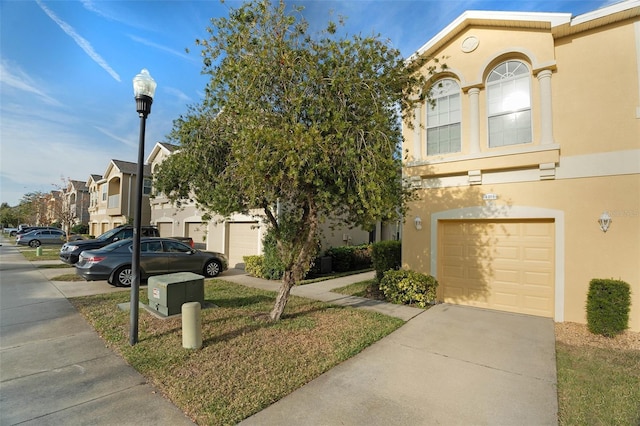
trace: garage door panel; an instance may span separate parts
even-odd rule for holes
[[[200,222],[188,222],[186,225],[186,236],[191,237],[194,243],[194,247],[200,249],[206,249],[207,245],[207,240],[206,242],[207,234],[207,230],[206,225]]]
[[[444,300],[448,302],[548,317],[553,317],[554,305],[554,221],[502,220],[499,221],[442,221],[439,226],[439,249],[443,255],[439,257],[438,272]],[[459,255],[462,251],[463,255],[451,256],[451,252]]]
[[[257,222],[233,222],[228,224],[228,255],[230,267],[244,268],[244,256],[259,254],[259,231]]]

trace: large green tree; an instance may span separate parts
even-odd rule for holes
[[[282,0],[276,4],[263,0],[246,3],[230,11],[228,17],[212,19],[207,39],[197,40],[204,63],[204,72],[211,76],[202,104],[191,106],[188,113],[176,120],[170,138],[182,148],[161,165],[156,174],[156,187],[176,201],[192,198],[204,209],[225,216],[238,212],[248,213],[258,210],[273,232],[285,270],[280,290],[270,317],[277,321],[282,314],[292,287],[303,278],[316,254],[321,224],[327,219],[351,226],[371,227],[375,222],[394,215],[403,205],[409,192],[402,186],[398,148],[401,138],[401,120],[411,109],[412,102],[421,101],[426,76],[418,72],[422,62],[405,62],[399,52],[377,36],[339,36],[336,23],[329,22],[325,31],[311,36],[300,9],[288,8]]]

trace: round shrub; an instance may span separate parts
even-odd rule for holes
[[[595,334],[599,334],[609,337],[613,337],[621,333],[628,328],[629,311],[631,302],[630,295],[630,285],[623,281],[608,279],[591,279],[587,299],[587,324],[590,331]]]
[[[433,276],[408,270],[390,270],[385,272],[379,286],[386,299],[394,303],[403,304],[414,304],[422,308],[425,308],[435,303],[436,299],[436,291],[438,284],[437,280]]]
[[[382,279],[384,272],[391,270],[398,270],[401,266],[401,241],[397,240],[388,240],[374,243],[372,247],[372,260],[373,266],[376,272],[376,278],[378,282]]]
[[[260,278],[264,278],[263,265],[263,255],[252,255],[250,256],[242,256],[245,263],[245,271],[251,276]]]

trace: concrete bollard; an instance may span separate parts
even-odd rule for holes
[[[199,302],[188,302],[181,305],[182,318],[182,342],[183,348],[192,349],[198,349],[202,347],[201,318],[201,306]]]
[[[38,257],[42,256],[42,247],[40,246],[39,245],[36,249],[36,256]]]

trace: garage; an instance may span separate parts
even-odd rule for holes
[[[438,222],[438,280],[440,284],[440,296],[445,302],[505,311],[554,318],[554,236],[555,228],[553,220],[444,220]]]
[[[159,233],[160,237],[169,237],[174,236],[173,230],[173,226],[172,222],[157,222],[156,226],[157,226]]]
[[[260,254],[259,249],[259,235],[258,222],[231,222],[227,224],[227,250],[230,268],[244,268],[244,263],[243,256],[254,255]]]
[[[190,222],[186,224],[186,236],[191,237],[194,243],[194,247],[198,249],[206,249],[206,225],[200,222]]]

